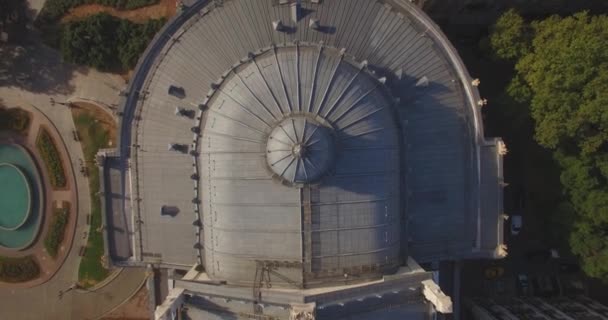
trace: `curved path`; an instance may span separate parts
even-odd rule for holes
[[[0,285],[0,318],[27,320],[31,319],[66,320],[97,319],[120,305],[139,289],[145,279],[144,269],[125,269],[115,279],[96,291],[84,292],[73,290],[64,294],[60,300],[58,292],[66,290],[77,281],[79,263],[78,248],[86,243],[83,233],[89,229],[86,223],[86,216],[89,212],[90,205],[88,181],[80,173],[75,176],[79,207],[74,240],[62,268],[47,282],[39,286],[31,288],[18,288]],[[89,69],[75,71],[73,66],[54,62],[54,68],[58,68],[71,76],[57,84],[69,88],[69,92],[51,91],[47,93],[23,90],[21,86],[0,86],[0,94],[3,104],[9,106],[18,106],[28,110],[38,109],[48,117],[57,128],[66,145],[70,157],[69,161],[75,169],[79,167],[79,160],[84,157],[79,143],[75,142],[72,135],[74,124],[70,110],[60,105],[51,106],[49,102],[51,97],[56,101],[65,101],[71,96],[78,96],[103,102],[109,105],[118,103],[118,89],[124,85],[120,77],[97,72]],[[29,55],[28,59],[14,62],[13,67],[25,73],[34,73],[28,61],[59,61],[57,53],[39,45],[25,48]],[[37,81],[46,81],[38,77],[31,77],[31,87],[36,88],[40,85]]]
[[[143,23],[150,19],[168,18],[174,15],[176,11],[176,0],[160,0],[157,4],[130,10],[120,10],[113,7],[96,4],[84,4],[71,9],[69,11],[66,15],[62,17],[61,22],[64,23],[71,21],[82,19],[91,15],[99,13],[105,13],[122,19],[126,19],[136,23]]]

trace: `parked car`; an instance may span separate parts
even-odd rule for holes
[[[511,234],[513,235],[517,235],[520,233],[522,226],[523,221],[522,220],[522,216],[520,215],[513,215],[510,217],[511,223]]]

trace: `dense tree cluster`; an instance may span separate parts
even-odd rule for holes
[[[61,33],[60,47],[64,59],[74,63],[88,65],[104,71],[113,70],[127,70],[133,68],[148,44],[164,23],[164,20],[150,20],[143,24],[138,24],[111,16],[107,14],[97,14],[80,21],[71,22],[63,26]]]
[[[573,209],[563,211],[573,213],[564,219],[573,221],[570,237],[570,245],[574,253],[581,257],[584,270],[591,276],[608,279],[608,16],[592,16],[585,12],[564,18],[553,16],[541,21],[527,23],[515,11],[509,11],[502,16],[493,28],[490,40],[491,47],[497,56],[515,63],[516,74],[507,90],[508,96],[521,104],[527,104],[535,127],[535,137],[539,144],[553,151],[554,157],[562,169],[561,180],[569,200],[560,207]]]

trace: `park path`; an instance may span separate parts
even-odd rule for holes
[[[153,5],[131,10],[119,10],[113,7],[100,5],[101,4],[85,4],[71,9],[66,15],[62,17],[61,22],[64,23],[76,20],[82,19],[88,16],[99,13],[106,13],[116,17],[129,20],[136,23],[143,23],[150,19],[169,18],[175,14],[176,10],[176,0],[160,0],[160,2]]]
[[[7,55],[11,74],[19,74],[28,75],[21,80],[5,79],[0,88],[1,103],[9,107],[36,108],[50,119],[63,139],[69,154],[69,163],[75,168],[79,168],[79,159],[84,158],[80,144],[73,140],[72,132],[75,128],[70,108],[59,105],[52,106],[50,102],[51,98],[58,102],[64,102],[72,98],[78,98],[101,102],[107,105],[116,105],[119,99],[119,90],[126,85],[120,76],[103,73],[87,68],[77,68],[62,62],[58,53],[43,46],[37,42],[26,47],[14,48],[6,45],[0,49],[20,53]],[[98,290],[86,292],[73,290],[59,297],[59,291],[65,291],[77,281],[80,259],[78,249],[87,242],[81,235],[88,230],[86,216],[90,210],[89,188],[87,179],[76,170],[75,179],[78,201],[78,208],[74,239],[61,269],[47,282],[39,286],[31,288],[18,288],[7,286],[0,286],[0,319],[39,320],[73,320],[96,319],[118,307],[141,287],[146,277],[144,269],[125,269],[113,280]]]

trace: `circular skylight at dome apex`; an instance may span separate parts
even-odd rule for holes
[[[333,165],[335,156],[335,144],[332,129],[303,114],[285,119],[275,126],[268,137],[266,148],[266,159],[268,167],[274,176],[291,185],[300,186],[320,180],[330,169]]]

